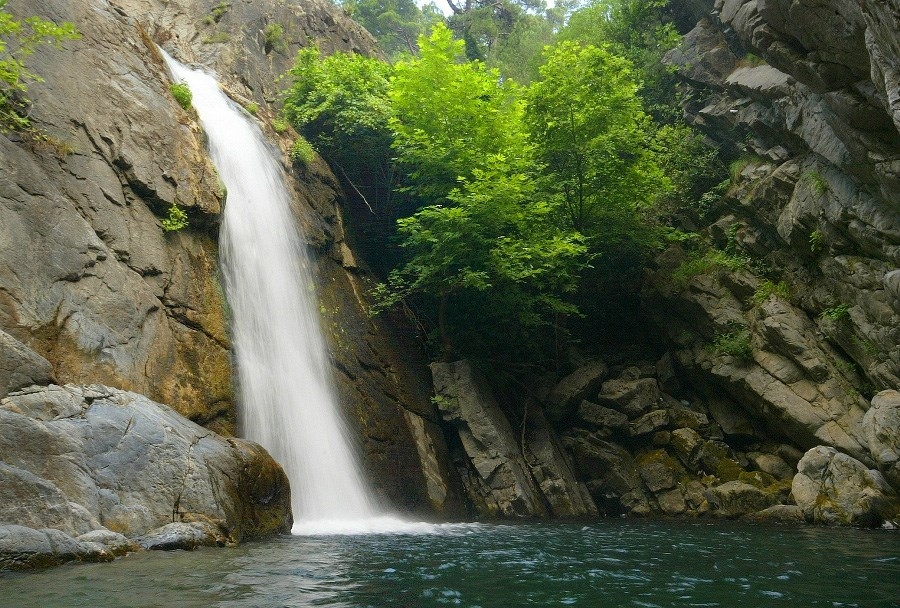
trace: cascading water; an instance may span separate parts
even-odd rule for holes
[[[191,70],[165,55],[171,72],[190,87],[194,105],[207,136],[211,157],[228,192],[220,236],[221,265],[227,299],[232,313],[232,332],[240,395],[239,428],[242,435],[263,445],[284,468],[291,482],[295,530],[341,530],[355,522],[371,520],[378,512],[367,490],[343,426],[331,384],[327,356],[315,309],[316,296],[304,242],[291,212],[282,169],[259,128],[221,92],[216,80],[203,72]]]

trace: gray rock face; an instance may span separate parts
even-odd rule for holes
[[[896,494],[878,471],[869,469],[859,461],[830,447],[819,446],[808,451],[798,464],[798,472],[792,483],[792,494],[797,504],[802,510],[807,521],[815,523],[852,525],[859,526],[876,526],[887,520],[895,519],[900,513],[900,503]]]
[[[605,363],[601,361],[595,361],[581,367],[562,379],[553,389],[547,400],[545,410],[552,421],[562,420],[573,413],[582,400],[591,400],[596,394],[608,373],[608,369]]]
[[[494,397],[486,380],[466,360],[453,363],[435,363],[431,365],[438,407],[445,421],[451,424],[458,435],[465,453],[461,455],[463,470],[462,476],[472,502],[488,515],[511,517],[523,517],[549,514],[545,504],[550,506],[550,513],[557,516],[576,516],[597,513],[594,503],[577,481],[556,437],[539,408],[529,405],[522,433],[516,433]]]
[[[4,397],[10,392],[32,385],[45,385],[53,382],[52,367],[48,361],[5,332],[0,329],[0,398]]]
[[[488,493],[479,500],[487,505],[487,514],[511,517],[526,517],[547,514],[539,490],[531,476],[515,433],[496,401],[486,381],[465,360],[453,363],[435,363],[431,365],[438,407],[445,421],[452,425],[458,434],[469,462]],[[467,489],[472,496],[482,493],[471,486]]]
[[[147,397],[102,386],[50,386],[10,394],[0,404],[0,522],[42,531],[48,527],[75,543],[97,543],[118,548],[127,543],[122,538],[139,538],[164,525],[183,522],[205,536],[234,542],[288,531],[291,524],[289,485],[281,468],[258,445],[239,439],[225,439],[181,417],[168,407],[151,402]],[[17,558],[11,544],[4,551],[14,563],[30,564],[39,558]],[[39,535],[12,531],[10,538],[22,538],[31,547]],[[80,548],[65,554],[80,557]]]
[[[900,490],[900,392],[893,390],[879,392],[872,400],[872,406],[866,413],[863,420],[863,426],[868,444],[868,448],[878,468],[896,490]]]

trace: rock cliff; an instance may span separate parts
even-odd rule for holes
[[[184,62],[202,65],[215,72],[230,96],[254,114],[276,143],[287,149],[292,133],[278,134],[270,127],[279,93],[277,79],[290,67],[297,48],[315,44],[325,52],[341,50],[376,54],[373,38],[332,4],[319,0],[292,3],[256,2],[41,0],[11,7],[19,17],[35,14],[57,21],[72,21],[83,36],[59,49],[42,50],[29,59],[31,67],[45,79],[30,88],[32,123],[46,136],[38,138],[13,133],[0,136],[0,237],[4,254],[0,270],[0,327],[3,338],[35,350],[49,365],[32,378],[22,377],[12,347],[4,350],[0,378],[16,389],[31,383],[102,383],[145,395],[214,430],[233,434],[235,420],[226,307],[217,278],[217,236],[219,212],[227,200],[204,148],[204,136],[192,111],[181,109],[169,92],[170,82],[156,44]],[[404,512],[462,514],[461,490],[438,425],[440,417],[430,399],[429,373],[413,338],[406,339],[403,319],[369,319],[366,272],[345,239],[341,206],[345,199],[339,182],[321,161],[292,167],[285,154],[285,169],[294,179],[294,207],[315,256],[323,322],[329,334],[339,394],[366,454],[365,462],[377,490]],[[159,224],[174,203],[187,212],[189,227],[165,234]]]

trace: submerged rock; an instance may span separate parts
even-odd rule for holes
[[[91,547],[102,549],[97,556],[128,549],[130,540],[143,537],[143,545],[187,547],[192,544],[235,542],[289,531],[291,524],[289,484],[282,468],[258,445],[241,439],[226,439],[183,418],[173,410],[137,394],[101,386],[49,386],[12,393],[0,403],[0,522],[33,531],[7,530],[0,561],[8,567],[30,567],[92,557]],[[160,527],[179,522],[192,529],[166,529],[169,540],[147,541]],[[46,544],[35,530],[47,537]],[[180,534],[183,541],[170,540]]]

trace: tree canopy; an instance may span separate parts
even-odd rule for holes
[[[721,175],[716,153],[685,126],[672,123],[672,111],[652,113],[651,97],[675,106],[674,88],[655,85],[652,63],[677,36],[659,19],[668,1],[599,0],[564,21],[569,9],[561,3],[552,14],[540,3],[454,1],[449,26],[437,21],[389,65],[370,58],[341,54],[322,58],[316,50],[300,51],[285,99],[285,114],[355,188],[376,200],[375,210],[397,218],[394,242],[398,255],[376,293],[380,309],[404,302],[431,331],[435,350],[444,356],[471,356],[504,361],[546,361],[550,342],[565,333],[566,320],[589,308],[594,315],[602,284],[618,273],[634,272],[662,242],[660,219],[702,195]],[[639,34],[628,29],[637,23],[646,29]],[[394,0],[378,6],[389,12]]]

